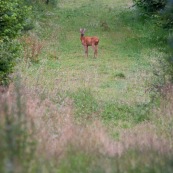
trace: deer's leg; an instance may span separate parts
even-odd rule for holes
[[[88,46],[84,46],[85,52],[86,57],[88,57]]]
[[[93,44],[92,47],[94,51],[94,58],[97,57],[97,46]]]
[[[98,45],[95,45],[95,54],[97,58],[98,50]]]

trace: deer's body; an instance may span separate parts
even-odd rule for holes
[[[88,57],[88,46],[92,46],[94,51],[94,57],[97,57],[98,48],[99,38],[95,36],[92,37],[88,36],[84,36],[85,30],[86,29],[80,29],[81,37],[80,38],[81,42],[84,47],[86,56]]]

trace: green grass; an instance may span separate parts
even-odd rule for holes
[[[139,172],[144,173],[171,173],[172,169],[172,160],[170,156],[169,155],[166,159],[165,156],[154,151],[147,150],[144,152],[145,151],[133,150],[129,150],[127,153],[122,156],[118,157],[111,157],[101,156],[99,157],[94,154],[96,153],[92,153],[92,155],[85,153],[77,151],[73,151],[68,153],[68,157],[63,160],[58,169],[58,173],[64,173],[68,172],[73,173],[79,172],[86,173],[90,172],[91,173],[104,173],[109,170],[110,173],[125,173],[123,172],[135,173]],[[152,162],[152,167],[151,165]]]
[[[82,118],[82,120],[87,119],[85,120],[89,120],[90,116],[98,111],[98,104],[96,100],[91,93],[91,91],[87,89],[79,89],[77,92],[73,93],[71,97],[73,98],[76,109],[76,114],[78,118]]]
[[[132,106],[123,105],[123,103],[108,103],[106,104],[105,105],[102,114],[102,118],[108,121],[108,120],[113,122],[114,121],[120,120],[129,122],[133,121],[137,123],[139,123],[143,121],[149,120],[149,116],[151,116],[149,112],[149,108],[148,105],[137,105],[132,107]]]
[[[80,172],[87,173],[91,171],[90,169],[92,169],[92,161],[95,161],[90,158],[93,158],[89,155],[84,154],[86,153],[80,152],[82,153],[78,152],[70,151],[68,154],[68,159],[63,160],[58,170],[58,173],[62,173],[69,172],[73,173]]]

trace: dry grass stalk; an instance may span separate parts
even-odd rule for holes
[[[31,61],[36,62],[39,60],[39,56],[41,53],[43,49],[45,43],[44,42],[39,40],[36,36],[32,35],[30,36],[25,36],[21,38],[21,41],[23,45],[24,49],[24,58],[27,59],[29,58]]]

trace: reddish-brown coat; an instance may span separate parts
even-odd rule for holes
[[[99,38],[95,36],[91,37],[87,36],[82,36],[81,34],[81,38],[80,38],[83,45],[87,46],[98,45],[99,41]]]
[[[88,46],[92,46],[94,51],[94,57],[98,56],[97,55],[98,48],[99,38],[95,36],[89,37],[91,36],[84,36],[85,30],[86,29],[80,29],[81,36],[80,37],[81,42],[84,47],[86,56],[88,57]]]

